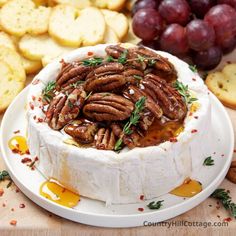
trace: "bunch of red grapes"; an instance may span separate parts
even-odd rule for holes
[[[222,55],[231,52],[236,46],[236,0],[150,0],[137,0],[132,10],[133,18],[133,22],[132,24],[134,33],[140,38],[142,39],[141,44],[155,49],[169,52],[181,58],[191,58],[194,64],[199,68],[206,70],[212,69],[220,63]]]

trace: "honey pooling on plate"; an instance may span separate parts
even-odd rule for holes
[[[54,202],[67,207],[71,208],[77,205],[80,199],[80,198],[79,194],[74,193],[71,191],[65,188],[54,180],[48,180],[50,181],[43,182],[41,186],[40,187],[40,195]]]
[[[184,197],[192,197],[196,195],[197,194],[202,191],[202,187],[201,183],[195,180],[192,180],[188,178],[188,179],[185,180],[183,184],[177,187],[173,190],[170,193],[177,196]]]
[[[27,143],[26,138],[22,136],[15,136],[11,138],[8,142],[8,146],[11,150],[13,153],[17,153],[21,155],[28,154],[29,154],[29,149]]]

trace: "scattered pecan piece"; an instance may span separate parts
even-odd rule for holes
[[[167,116],[169,118],[175,120],[182,120],[186,115],[187,111],[187,107],[182,98],[180,94],[170,85],[164,80],[157,76],[152,74],[147,74],[141,84],[145,87],[144,91],[157,103],[158,103],[163,111],[163,114]]]
[[[142,97],[145,96],[146,98],[146,100],[145,105],[148,110],[152,112],[155,117],[159,119],[162,115],[162,110],[158,104],[159,103],[154,102],[154,101],[151,97],[147,96],[147,94],[143,91],[137,87],[133,85],[131,85],[125,90],[124,91],[124,96],[129,98],[131,101],[135,103],[136,102]]]
[[[53,99],[50,103],[46,112],[46,121],[52,129],[58,130],[65,126],[69,122],[77,117],[82,107],[85,100],[86,94],[84,90],[80,87],[73,90],[68,96],[65,94],[61,93],[55,97]]]
[[[122,74],[124,67],[121,63],[112,62],[110,63],[103,64],[98,67],[87,76],[85,86],[85,90],[89,92],[92,91],[98,92],[109,91],[113,91],[113,90],[122,86],[126,83],[125,77]]]
[[[60,72],[56,80],[56,86],[57,90],[60,90],[61,86],[62,88],[75,83],[78,81],[84,80],[87,75],[91,70],[92,69],[91,67],[82,65],[77,62],[69,63],[62,61],[62,67]]]
[[[96,143],[95,144],[97,149],[106,150],[113,150],[115,146],[116,140],[116,138],[113,132],[113,131],[108,128],[100,128],[97,133]]]
[[[85,119],[81,119],[79,120],[75,120],[66,126],[65,125],[64,131],[71,136],[77,141],[80,143],[85,144],[92,143],[94,140],[95,133],[97,132],[97,124],[93,122],[89,121]]]
[[[124,120],[130,117],[132,111],[133,111],[134,107],[133,103],[127,99],[121,96],[111,93],[96,93],[92,95],[91,95],[87,101],[87,102],[83,109],[83,113],[88,117],[98,121],[113,121]]]

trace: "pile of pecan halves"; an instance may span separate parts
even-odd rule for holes
[[[85,144],[98,149],[107,150],[114,150],[117,140],[122,140],[122,145],[131,149],[139,145],[139,139],[145,135],[155,119],[161,119],[181,121],[185,118],[187,111],[187,107],[182,97],[177,90],[173,87],[173,83],[177,78],[177,73],[173,65],[165,58],[154,52],[143,47],[134,47],[126,49],[118,45],[106,46],[107,57],[113,60],[108,60],[104,59],[101,63],[88,65],[81,62],[84,61],[76,61],[69,63],[62,61],[61,71],[57,76],[52,98],[48,103],[45,110],[46,117],[46,121],[51,128],[55,130],[63,130],[80,144]],[[130,118],[137,102],[141,97],[145,97],[144,109],[139,113],[139,120],[137,124],[130,127],[131,131],[126,135],[123,130],[124,125]],[[126,58],[121,63],[118,59],[122,56]]]

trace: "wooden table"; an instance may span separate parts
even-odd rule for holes
[[[159,234],[164,235],[214,235],[235,235],[236,229],[236,220],[229,221],[227,226],[212,226],[208,227],[186,226],[177,226],[180,225],[181,221],[188,221],[192,224],[201,224],[201,222],[221,223],[230,216],[227,211],[221,206],[218,210],[217,200],[209,198],[193,209],[185,213],[166,222],[173,223],[175,226],[168,227],[168,225],[164,226],[141,227],[122,229],[113,229],[101,228],[84,225],[67,220],[52,214],[41,208],[31,201],[19,191],[15,185],[13,185],[7,189],[6,183],[0,183],[0,188],[4,188],[4,194],[0,198],[0,236],[29,236],[46,235],[50,236],[55,235],[87,235],[100,235],[104,236],[109,235],[117,236],[124,235],[155,235]],[[236,185],[225,179],[220,186],[221,187],[230,190],[230,194],[236,203]],[[236,136],[236,110],[232,110],[227,108],[227,110],[233,123],[235,136]],[[236,50],[232,53],[224,58],[224,62],[217,68],[221,68],[228,61],[236,61]],[[3,161],[0,155],[0,170],[4,169]],[[10,225],[10,220],[17,220],[17,225],[15,226]],[[20,204],[24,204],[26,208],[20,208]],[[234,153],[234,157],[236,160],[236,153]],[[0,115],[0,123],[2,117]]]

